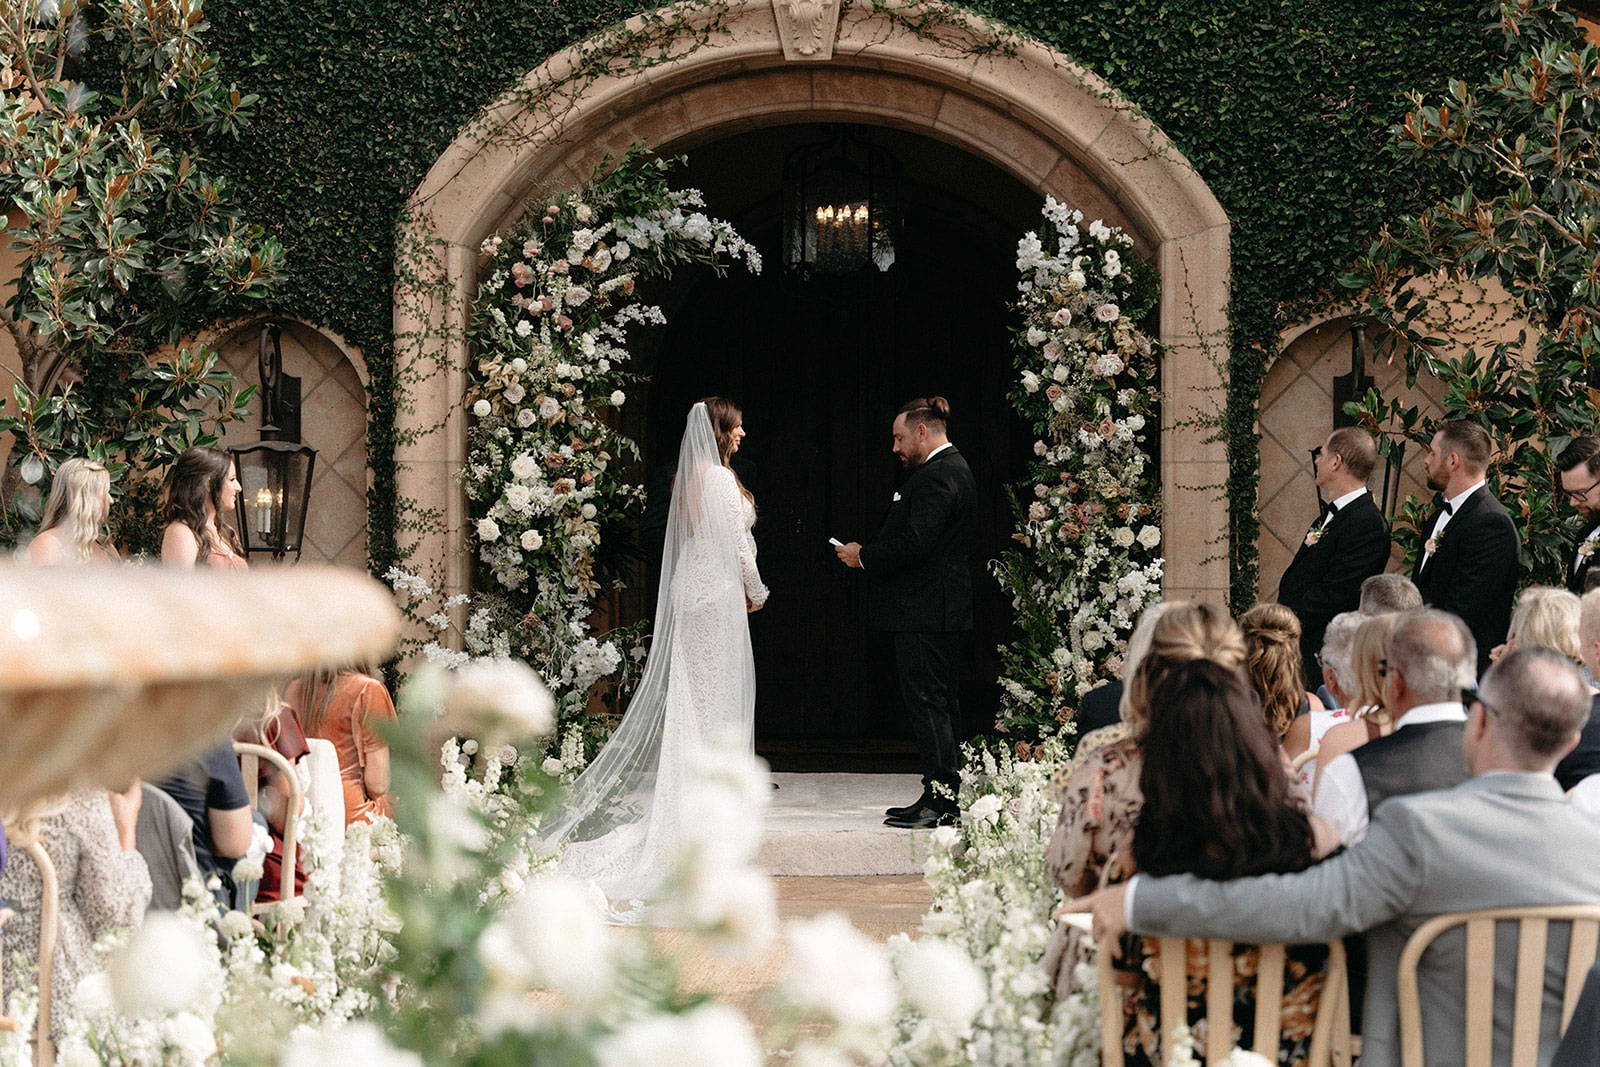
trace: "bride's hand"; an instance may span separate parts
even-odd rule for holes
[[[753,613],[759,611],[764,606],[764,602],[760,604],[756,603],[746,596],[745,600],[747,613]]]

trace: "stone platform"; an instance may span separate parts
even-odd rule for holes
[[[928,852],[928,831],[897,830],[883,825],[884,808],[912,803],[921,791],[921,778],[912,774],[776,773],[772,777],[779,786],[766,817],[765,836],[756,864],[773,876],[845,876],[920,875]]]

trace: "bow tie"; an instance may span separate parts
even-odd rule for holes
[[[1325,519],[1335,514],[1339,510],[1337,505],[1333,501],[1329,501],[1323,504],[1322,514]]]
[[[1453,505],[1447,501],[1442,504],[1442,513],[1445,515],[1451,515],[1453,512]]]

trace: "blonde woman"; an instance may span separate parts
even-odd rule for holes
[[[60,1040],[79,979],[95,966],[94,943],[109,931],[141,923],[152,891],[146,863],[136,849],[136,825],[142,797],[141,783],[136,780],[126,792],[82,791],[37,804],[4,819],[12,847],[4,873],[0,875],[0,897],[16,902],[16,915],[5,925],[5,953],[37,961],[43,894],[42,875],[25,848],[32,841],[41,842],[57,871],[60,908],[53,977],[52,1034]],[[5,992],[9,996],[18,968],[8,965],[4,970]]]
[[[1325,767],[1338,756],[1349,752],[1367,742],[1393,732],[1393,717],[1384,706],[1383,688],[1388,645],[1403,615],[1396,612],[1368,617],[1360,624],[1351,643],[1350,670],[1354,680],[1354,698],[1352,702],[1352,720],[1334,724],[1320,741],[1317,760],[1318,768]]]
[[[55,474],[44,510],[39,530],[27,549],[28,560],[35,565],[58,565],[116,561],[119,555],[104,535],[111,502],[109,471],[102,463],[74,457],[62,463]]]
[[[1507,641],[1491,650],[1490,658],[1494,661],[1519,647],[1540,647],[1555,651],[1581,667],[1579,632],[1580,602],[1578,596],[1564,589],[1547,586],[1534,586],[1521,591],[1509,624]]]

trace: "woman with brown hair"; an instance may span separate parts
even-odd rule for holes
[[[111,505],[110,476],[104,464],[83,457],[65,460],[56,471],[43,512],[38,532],[27,548],[28,560],[35,565],[48,565],[116,561],[119,555],[106,536],[105,527]]]
[[[248,566],[242,545],[230,522],[241,486],[231,457],[225,452],[213,448],[193,447],[180,454],[167,476],[165,490],[166,498],[161,560],[164,565],[190,569],[202,564],[220,569],[244,569]]]
[[[1282,742],[1297,717],[1322,708],[1321,702],[1305,688],[1300,646],[1301,626],[1293,611],[1278,603],[1261,603],[1251,608],[1239,620],[1246,648],[1246,676],[1260,699],[1268,730],[1276,741]]]
[[[394,814],[390,786],[390,753],[377,724],[397,719],[393,701],[383,683],[364,667],[349,666],[310,672],[291,682],[285,691],[284,703],[294,710],[306,737],[328,740],[336,751],[344,794],[345,825]]]
[[[755,671],[746,614],[762,607],[769,594],[758,573],[752,529],[756,519],[755,502],[728,464],[745,439],[742,412],[730,401],[712,396],[693,405],[688,416],[673,482],[650,655],[633,697],[614,735],[569,789],[562,805],[539,829],[546,847],[564,846],[559,866],[563,873],[596,884],[607,897],[614,920],[634,921],[644,916],[643,905],[656,897],[693,828],[692,797],[700,765],[724,745],[753,750]]]

